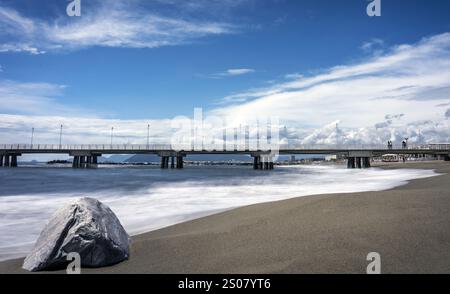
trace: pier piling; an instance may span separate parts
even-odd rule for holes
[[[370,168],[371,166],[370,158],[368,157],[364,157],[363,160],[363,168]]]
[[[361,157],[357,157],[355,158],[356,162],[356,166],[359,170],[360,169],[362,168],[361,161]]]
[[[259,156],[256,156],[252,159],[254,159],[253,165],[253,169],[256,170],[259,168],[259,160],[260,160]]]
[[[177,161],[176,168],[178,169],[182,169],[183,167],[183,157],[181,156],[177,156]]]
[[[347,167],[350,169],[354,169],[355,167],[355,158],[353,157],[349,157],[347,163]]]
[[[4,165],[5,167],[9,167],[10,165],[10,161],[8,153],[7,155],[6,153],[4,161]]]
[[[17,155],[13,154],[15,155],[11,155],[11,164],[10,162],[11,167],[17,167]]]
[[[254,155],[253,158],[253,169],[256,170],[273,170],[274,168],[273,158],[270,156],[258,155]]]

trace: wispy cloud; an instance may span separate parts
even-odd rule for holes
[[[25,43],[8,43],[6,44],[0,44],[0,52],[24,52],[29,53],[34,55],[43,54],[47,52],[42,50],[37,49],[39,48],[33,47],[29,44]]]
[[[83,143],[98,144],[110,144],[110,128],[114,126],[114,138],[113,143],[118,144],[145,144],[147,136],[147,125],[151,124],[151,133],[152,143],[159,144],[170,142],[171,121],[167,119],[155,120],[134,120],[112,119],[78,116],[48,115],[22,115],[0,114],[0,144],[7,144],[13,142],[25,143],[29,141],[32,127],[35,131],[35,138],[34,142],[37,144],[48,144],[57,143],[59,138],[59,126],[63,124],[63,140],[64,144],[79,144]]]
[[[281,142],[312,144],[335,144],[337,140],[346,144],[371,143],[384,143],[390,139],[396,141],[408,136],[412,142],[441,142],[450,141],[450,123],[448,106],[450,102],[450,34],[446,33],[424,39],[414,44],[395,46],[382,55],[373,57],[355,64],[336,66],[315,75],[300,75],[290,76],[286,81],[267,88],[251,90],[223,98],[224,103],[232,103],[211,110],[205,116],[216,115],[227,119],[227,124],[234,125],[259,117],[263,118],[278,116],[286,127],[280,127]],[[87,142],[107,142],[110,126],[118,126],[117,143],[138,143],[145,142],[147,121],[112,120],[101,118],[92,119],[54,115],[34,112],[42,116],[24,115],[0,115],[1,142],[28,142],[30,126],[37,126],[41,131],[41,142],[52,141],[55,137],[54,129],[61,121],[69,126],[67,132],[71,134],[67,140],[73,143]],[[63,94],[63,87],[58,85],[38,84],[26,84],[8,81],[0,85],[0,97],[8,97],[0,103],[0,107],[11,107],[8,103],[15,100],[21,102],[27,114],[33,113],[34,109],[58,106],[58,96]],[[169,120],[160,120],[150,122],[156,128],[154,134],[161,142],[168,141],[167,134],[171,133]],[[5,112],[5,108],[0,108],[0,112]],[[32,105],[37,101],[39,106]]]
[[[60,100],[64,97],[65,85],[61,85],[49,83],[35,82],[21,82],[9,80],[0,80],[0,113],[35,115],[46,115],[58,113],[59,115],[68,116],[74,116],[80,113],[85,113],[86,117],[94,115],[91,111],[74,106],[70,106]]]
[[[254,69],[246,68],[239,68],[237,69],[229,69],[223,73],[221,74],[228,76],[237,76],[252,73],[256,71]]]
[[[101,6],[93,11],[83,12],[82,16],[73,18],[67,17],[61,17],[57,19],[44,21],[39,19],[34,19],[23,16],[18,11],[0,6],[0,20],[1,36],[0,52],[27,52],[33,54],[38,54],[56,50],[72,50],[94,46],[140,48],[154,48],[164,46],[184,44],[203,37],[233,33],[237,30],[233,24],[211,21],[203,21],[166,16],[152,12],[147,12],[134,6],[129,2],[125,3],[115,2]]]
[[[304,76],[304,75],[297,73],[289,73],[291,74],[287,74],[283,77],[285,77],[285,79],[291,80],[303,78]]]
[[[234,68],[232,69],[228,69],[224,71],[211,74],[204,76],[206,75],[200,75],[203,77],[215,79],[218,79],[228,77],[232,77],[245,75],[256,72],[256,70],[255,69],[247,68]]]
[[[383,40],[378,38],[374,38],[369,41],[363,43],[360,48],[365,51],[368,52],[374,52],[378,54],[381,53],[383,48],[384,48],[385,44]]]

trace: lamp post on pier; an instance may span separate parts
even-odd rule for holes
[[[113,141],[113,135],[114,127],[111,127],[110,142],[111,147],[112,149]]]
[[[150,128],[150,124],[148,124],[147,127],[147,149],[149,149],[149,140]]]
[[[59,142],[59,149],[63,148],[62,147],[62,138],[63,126],[61,123],[60,127]]]
[[[31,147],[33,147],[34,132],[34,127],[32,127],[31,138]]]

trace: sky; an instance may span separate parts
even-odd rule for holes
[[[174,128],[172,119],[179,116],[192,117],[196,107],[202,108],[205,117],[223,117],[227,126],[235,127],[251,119],[279,118],[280,142],[292,144],[352,144],[383,143],[389,140],[398,142],[406,137],[416,144],[450,142],[450,0],[381,0],[381,17],[369,17],[366,12],[367,0],[159,0],[148,1],[132,0],[119,1],[81,0],[81,16],[70,17],[66,14],[67,0],[0,0],[0,144],[29,143],[33,127],[35,144],[58,144],[60,124],[64,126],[63,143],[85,143],[108,144],[113,126],[115,143],[146,143],[147,125],[151,125],[151,141],[157,143],[167,142]]]

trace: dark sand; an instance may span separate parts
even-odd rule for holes
[[[444,175],[430,178],[415,180],[406,185],[388,191],[345,194],[333,194],[298,198],[276,202],[248,206],[169,227],[133,237],[130,260],[114,266],[100,269],[83,269],[83,273],[365,273],[367,265],[366,255],[373,251],[381,253],[382,273],[450,273],[450,162],[429,162],[425,163],[389,164],[383,168],[414,168],[433,169]],[[21,267],[23,259],[0,262],[0,273],[26,273]]]

